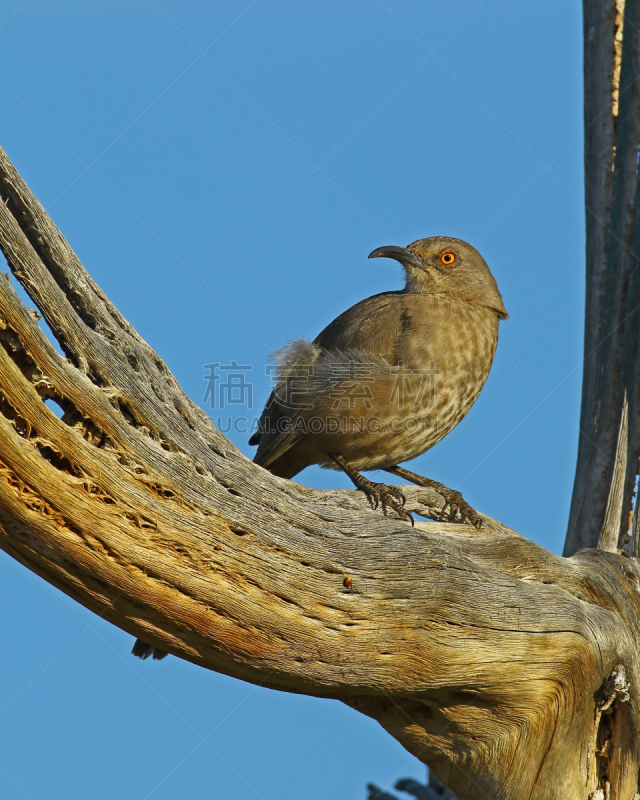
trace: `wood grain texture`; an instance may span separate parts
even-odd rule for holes
[[[625,543],[629,529],[640,448],[636,399],[640,357],[637,346],[640,290],[637,284],[638,252],[636,197],[638,190],[638,149],[640,142],[640,1],[584,0],[585,156],[585,182],[587,278],[585,329],[585,354],[578,458],[565,551],[567,556],[586,546],[614,551]]]
[[[599,526],[592,524],[590,515],[591,489],[597,418],[596,376],[599,368],[598,346],[602,339],[602,323],[608,255],[608,234],[610,219],[616,117],[613,113],[613,105],[616,21],[616,4],[611,0],[583,0],[584,150],[586,235],[586,274],[584,359],[578,456],[564,555],[571,555],[582,547],[597,545]]]
[[[640,571],[635,560],[611,553],[584,551],[569,559],[557,557],[489,518],[481,530],[447,521],[437,493],[405,486],[408,508],[438,520],[410,525],[372,510],[361,492],[312,490],[273,476],[251,462],[219,434],[206,415],[185,396],[157,354],[132,329],[93,282],[5,156],[0,152],[0,244],[14,273],[40,309],[68,357],[59,356],[3,275],[0,287],[0,546],[22,563],[109,621],[161,648],[202,666],[276,689],[336,698],[375,719],[462,797],[535,798],[586,799],[598,784],[601,758],[594,747],[598,707],[608,677],[620,662],[631,679],[631,702],[612,699],[615,763],[607,764],[618,799],[634,795],[640,758],[637,719],[629,710],[640,702],[637,653]],[[46,401],[53,399],[65,410],[60,420]]]
[[[165,365],[101,292],[2,151],[0,157],[0,245],[14,274],[41,311],[66,357],[59,356],[15,293],[7,276],[0,276],[0,546],[19,561],[112,623],[156,646],[205,667],[276,689],[338,699],[375,719],[462,798],[492,797],[507,800],[631,800],[637,791],[640,762],[639,562],[620,553],[629,519],[640,448],[639,378],[640,238],[638,182],[640,0],[585,0],[585,167],[587,218],[587,287],[584,376],[578,463],[565,558],[557,557],[486,516],[482,531],[449,521],[439,494],[406,486],[407,509],[432,519],[414,526],[371,509],[361,492],[312,490],[273,476],[249,461],[215,429],[207,415],[186,397]],[[51,399],[64,409],[61,420],[46,403]]]

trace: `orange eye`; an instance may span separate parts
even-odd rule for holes
[[[441,255],[441,263],[446,266],[450,266],[455,262],[456,258],[455,254],[452,252],[447,252]]]

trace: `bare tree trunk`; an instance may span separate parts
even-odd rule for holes
[[[1,150],[0,160],[0,245],[14,274],[41,311],[67,357],[59,356],[15,293],[7,276],[0,276],[0,546],[34,572],[129,633],[202,666],[277,689],[336,698],[376,720],[462,798],[492,797],[507,800],[631,800],[637,791],[640,762],[640,565],[617,547],[627,533],[638,450],[638,327],[640,230],[636,218],[638,123],[637,59],[640,0],[628,0],[623,26],[618,117],[599,105],[615,85],[615,7],[586,0],[585,41],[587,90],[588,297],[583,429],[566,558],[557,557],[489,518],[482,529],[446,522],[438,494],[406,486],[409,509],[436,520],[410,525],[372,510],[361,492],[312,490],[275,477],[248,461],[183,393],[157,354],[142,340],[97,287]],[[45,404],[53,398],[65,411],[61,420]]]
[[[636,0],[584,0],[585,154],[585,180],[587,276],[584,371],[578,459],[565,552],[567,556],[584,547],[597,547],[614,552],[628,543],[640,447],[638,340],[640,335],[638,257],[640,253],[640,215],[636,215],[638,147],[640,138],[640,2]]]

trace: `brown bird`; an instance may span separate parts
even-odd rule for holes
[[[406,287],[403,291],[382,293],[359,302],[328,325],[312,343],[300,338],[274,355],[279,379],[260,418],[259,428],[248,443],[259,446],[254,461],[280,477],[290,478],[311,464],[345,471],[357,488],[364,490],[376,506],[382,501],[405,519],[413,519],[403,510],[404,498],[399,488],[369,481],[358,470],[382,469],[424,487],[433,487],[443,496],[453,511],[480,528],[481,519],[459,493],[397,465],[430,449],[461,421],[477,398],[488,375],[496,351],[499,320],[508,316],[496,283],[482,256],[470,244],[450,237],[433,237],[416,241],[406,248],[391,246],[375,249],[368,258],[385,256],[398,260],[406,269]],[[166,652],[137,639],[131,653],[141,658],[165,658]]]
[[[418,240],[406,247],[388,246],[375,249],[368,258],[387,257],[400,261],[406,272],[405,289],[377,294],[356,304],[331,322],[312,343],[304,339],[295,340],[274,355],[278,380],[249,444],[259,445],[254,461],[279,477],[291,478],[310,464],[344,471],[377,507],[379,501],[394,509],[403,519],[414,519],[403,509],[404,497],[397,487],[369,481],[359,471],[382,469],[419,485],[433,487],[446,499],[453,516],[458,512],[479,528],[482,520],[457,492],[398,466],[402,462],[413,459],[435,445],[463,419],[479,395],[489,373],[497,346],[499,321],[508,317],[494,277],[478,250],[462,240],[440,236]]]

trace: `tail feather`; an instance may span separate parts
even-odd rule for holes
[[[169,654],[168,653],[152,645],[146,643],[140,639],[136,639],[131,654],[143,660],[147,659],[150,655],[155,660],[160,660]]]

